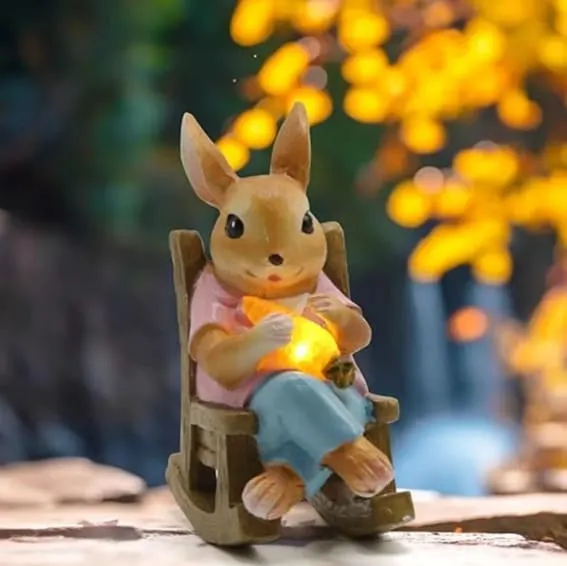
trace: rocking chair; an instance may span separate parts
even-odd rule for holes
[[[194,532],[208,543],[224,546],[236,546],[273,541],[280,536],[281,520],[266,521],[252,516],[243,506],[241,494],[247,482],[262,471],[254,438],[257,428],[256,416],[250,411],[229,408],[200,401],[196,396],[196,363],[189,357],[188,348],[190,302],[194,285],[207,260],[201,238],[196,231],[176,230],[170,234],[170,247],[173,265],[181,351],[181,388],[182,404],[180,442],[180,452],[170,456],[166,473],[167,482],[178,505],[191,523]],[[362,499],[349,492],[337,476],[333,475],[310,503],[326,522],[343,534],[355,538],[366,537],[397,528],[414,519],[414,510],[410,492],[397,492],[394,481],[373,499]],[[324,269],[326,274],[343,293],[350,294],[343,230],[337,222],[328,222],[323,225],[328,242],[328,258]],[[396,398],[371,395],[376,421],[367,426],[366,437],[391,458],[388,424],[399,420],[399,407]]]

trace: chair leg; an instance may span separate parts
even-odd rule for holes
[[[239,546],[276,540],[280,535],[280,521],[265,521],[248,514],[241,501],[242,490],[247,481],[262,469],[257,457],[253,438],[245,436],[230,436],[216,435],[216,469],[208,468],[198,461],[194,452],[190,461],[189,482],[183,471],[181,454],[172,455],[168,464],[167,481],[177,503],[190,522],[194,532],[206,542],[221,546]],[[214,477],[214,485],[210,480]]]

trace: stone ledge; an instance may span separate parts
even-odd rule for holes
[[[389,534],[382,542],[376,541],[357,543],[341,540],[308,505],[299,505],[285,518],[282,540],[275,544],[262,546],[236,553],[217,549],[205,544],[191,532],[190,526],[175,505],[167,489],[150,490],[141,503],[127,504],[106,503],[95,505],[81,504],[32,509],[19,508],[0,514],[0,554],[3,558],[1,566],[29,566],[60,563],[64,559],[65,564],[93,564],[111,558],[114,564],[143,566],[157,563],[166,566],[201,564],[219,565],[243,562],[288,564],[299,559],[302,566],[322,566],[329,563],[331,553],[333,565],[352,564],[363,565],[374,563],[381,556],[395,557],[396,566],[421,566],[428,559],[440,559],[442,564],[476,566],[490,562],[491,566],[523,560],[537,561],[538,566],[557,566],[565,564],[565,554],[557,544],[567,545],[558,529],[554,543],[540,530],[544,514],[565,527],[567,496],[541,495],[504,498],[462,499],[444,498],[416,501],[417,521],[407,530],[448,531],[462,530],[467,532],[402,532]],[[501,534],[501,530],[520,533],[536,540],[528,540],[518,534]],[[474,533],[476,529],[493,533]]]
[[[527,541],[516,535],[433,533],[393,533],[380,540],[362,543],[356,543],[335,538],[322,540],[302,540],[284,539],[276,543],[235,551],[223,550],[204,544],[196,537],[188,533],[178,535],[141,533],[137,538],[120,539],[72,538],[54,535],[50,537],[16,537],[0,542],[0,550],[3,566],[28,566],[56,564],[95,566],[106,563],[124,566],[194,566],[198,565],[219,566],[233,564],[277,564],[285,566],[299,563],[303,566],[348,565],[370,566],[382,562],[399,566],[421,566],[431,561],[454,566],[496,566],[530,562],[538,566],[564,566],[566,556],[553,544]]]
[[[412,566],[424,563],[424,558],[440,559],[451,566],[496,564],[523,559],[538,560],[542,566],[556,566],[558,557],[565,564],[565,556],[559,545],[567,549],[567,494],[541,494],[473,499],[444,497],[416,492],[415,497],[417,519],[402,532],[389,535],[381,542],[355,543],[341,540],[307,504],[298,505],[284,518],[282,539],[277,543],[235,553],[208,546],[192,533],[190,526],[175,504],[168,489],[162,488],[147,491],[140,479],[119,470],[99,466],[80,459],[8,466],[0,470],[0,544],[2,566],[31,566],[45,564],[88,564],[106,560],[118,564],[143,566],[157,563],[165,566],[235,563],[242,562],[286,564],[299,559],[302,565],[370,564],[379,556],[395,557],[395,566]]]

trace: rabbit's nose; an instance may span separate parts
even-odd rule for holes
[[[284,259],[281,255],[277,254],[271,254],[268,258],[268,259],[271,264],[275,266],[279,266],[283,264],[284,263]]]

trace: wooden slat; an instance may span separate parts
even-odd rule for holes
[[[397,399],[393,397],[384,396],[373,394],[368,394],[368,398],[372,401],[374,408],[374,416],[377,422],[387,424],[393,423],[398,421],[400,414],[399,403]]]
[[[257,430],[257,420],[255,415],[251,411],[223,408],[216,405],[199,401],[192,401],[191,406],[191,424],[206,430],[227,435],[244,435],[242,434],[254,435]]]

